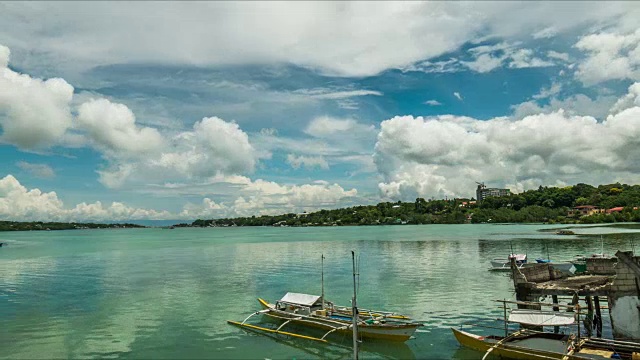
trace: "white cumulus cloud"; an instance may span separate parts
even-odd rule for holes
[[[611,114],[616,114],[622,111],[632,107],[640,107],[640,83],[635,83],[628,87],[628,94],[618,100],[614,105],[611,110]]]
[[[588,35],[583,37],[576,43],[575,47],[587,54],[586,59],[579,63],[576,73],[576,77],[586,85],[594,85],[605,81],[627,79],[636,80],[640,80],[640,28],[634,32],[628,33],[608,32],[604,32]]]
[[[10,53],[8,48],[0,44],[0,127],[2,131],[0,141],[13,144],[24,149],[31,149],[46,148],[59,142],[72,124],[72,119],[70,107],[74,89],[64,79],[54,78],[46,80],[33,78],[25,74],[20,74],[8,68],[9,58]]]
[[[259,179],[253,181],[249,178],[236,176],[229,178],[219,177],[216,182],[223,183],[230,181],[238,190],[236,199],[226,202],[217,202],[206,196],[200,204],[189,203],[185,205],[180,215],[184,218],[205,218],[279,214],[291,212],[313,211],[325,208],[332,208],[350,205],[357,201],[358,193],[356,189],[347,190],[337,184],[333,184],[323,181],[316,181],[310,184],[294,185],[285,185],[270,181]]]
[[[530,115],[521,119],[497,118],[484,121],[471,118],[448,115],[428,118],[407,116],[393,118],[383,122],[376,146],[375,159],[379,171],[385,179],[379,185],[382,194],[389,197],[409,199],[415,196],[471,196],[475,181],[521,189],[533,186],[583,182],[598,184],[613,181],[624,181],[636,183],[640,180],[640,163],[636,160],[640,154],[640,107],[634,106],[608,116],[601,122],[590,116],[575,116],[560,110],[551,113]]]
[[[164,141],[157,129],[146,127],[137,127],[135,123],[136,119],[133,113],[126,105],[113,103],[105,99],[92,99],[79,106],[77,119],[79,128],[86,130],[89,136],[102,151],[112,154],[124,154],[138,156],[157,151],[162,147]]]
[[[149,154],[143,158],[135,159],[110,159],[110,166],[99,172],[101,182],[108,187],[119,187],[129,181],[140,184],[155,184],[170,180],[183,179],[202,179],[220,174],[251,173],[255,167],[257,155],[246,134],[236,123],[228,122],[216,117],[202,119],[193,125],[193,130],[181,132],[167,140],[168,144],[155,154]]]
[[[227,215],[229,208],[221,203],[217,203],[213,200],[209,198],[204,198],[200,204],[187,203],[180,214],[179,218],[184,219],[207,219],[212,218],[223,217]]]
[[[104,205],[100,202],[78,204],[72,208],[66,208],[55,192],[44,192],[38,189],[26,189],[12,174],[0,179],[0,219],[18,221],[62,221],[66,222],[95,221],[126,221],[142,219],[171,219],[171,215],[166,211],[161,211],[130,207],[120,202],[114,202],[109,205]]]
[[[10,55],[10,49],[4,45],[0,44],[0,69],[8,67]]]
[[[163,135],[157,128],[139,126],[133,113],[127,106],[104,99],[91,99],[80,104],[77,109],[77,116],[73,117],[71,111],[74,88],[64,80],[57,78],[42,80],[14,72],[6,66],[9,56],[9,50],[0,44],[0,64],[6,64],[0,71],[0,126],[2,133],[0,140],[27,149],[37,149],[56,145],[77,147],[90,145],[100,151],[106,161],[106,165],[98,171],[100,181],[107,187],[114,188],[121,187],[130,180],[140,183],[156,183],[174,178],[203,178],[219,174],[247,173],[253,171],[258,156],[250,142],[247,134],[235,123],[225,121],[217,117],[207,117],[195,123],[192,130]],[[33,166],[22,164],[23,169],[36,170]],[[48,170],[39,168],[40,174]]]

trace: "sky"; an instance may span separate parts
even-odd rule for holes
[[[29,2],[0,2],[0,220],[80,221],[183,220],[302,212],[390,201],[475,196],[476,180],[490,187],[506,187],[517,193],[542,186],[621,183],[640,184],[640,2],[325,2]]]

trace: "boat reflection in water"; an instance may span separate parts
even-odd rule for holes
[[[245,327],[244,329],[252,333],[269,338],[278,343],[305,353],[307,358],[332,359],[346,359],[351,358],[352,354],[351,338],[349,336],[333,335],[328,337],[331,341],[326,344],[262,331]],[[362,358],[372,358],[405,359],[412,360],[417,358],[413,350],[406,343],[400,342],[380,342],[366,341],[359,345],[359,353]],[[308,334],[314,336],[321,336],[323,332],[316,329],[309,330],[293,325],[291,331],[304,331]]]

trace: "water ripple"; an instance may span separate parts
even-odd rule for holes
[[[423,226],[415,227],[315,228],[285,229],[211,229],[91,231],[12,234],[12,246],[2,250],[0,265],[0,340],[3,346],[2,358],[349,358],[350,338],[339,339],[336,346],[315,345],[308,342],[261,335],[226,325],[225,319],[240,320],[259,308],[257,297],[275,301],[289,291],[320,294],[320,259],[323,254],[326,298],[347,306],[352,295],[350,250],[356,250],[359,257],[358,297],[360,306],[407,313],[426,323],[413,339],[399,346],[367,343],[363,348],[363,358],[441,358],[462,357],[448,327],[500,317],[502,312],[491,300],[513,297],[510,279],[502,274],[487,272],[489,258],[503,256],[510,251],[508,239],[517,250],[531,255],[545,255],[548,247],[553,256],[571,256],[599,246],[599,238],[569,241],[536,231],[543,226]],[[620,248],[639,235],[628,233],[605,237],[605,246]]]

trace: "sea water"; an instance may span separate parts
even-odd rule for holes
[[[466,323],[485,323],[502,315],[502,306],[492,300],[514,299],[513,286],[507,274],[488,271],[490,259],[508,256],[509,251],[528,254],[530,261],[549,254],[554,261],[570,259],[576,255],[600,252],[601,237],[605,253],[631,249],[640,237],[638,227],[581,227],[573,230],[580,236],[554,235],[558,225],[483,225],[450,225],[286,228],[258,227],[159,229],[126,229],[14,232],[0,233],[0,241],[9,245],[0,249],[0,359],[64,358],[189,359],[202,358],[225,359],[342,359],[351,357],[351,337],[333,337],[328,345],[278,336],[269,336],[228,325],[225,320],[240,321],[259,309],[258,296],[273,302],[289,291],[320,295],[321,291],[321,256],[324,255],[324,278],[326,298],[340,305],[349,306],[353,291],[351,249],[356,252],[358,259],[358,304],[362,307],[401,312],[425,323],[412,339],[403,344],[364,342],[360,358],[450,358],[467,359],[478,358],[478,353],[460,348],[449,328]]]

